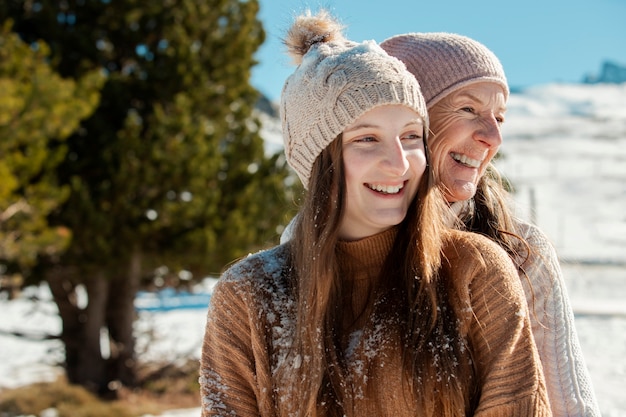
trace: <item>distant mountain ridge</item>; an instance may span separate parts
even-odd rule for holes
[[[599,75],[588,75],[583,78],[583,83],[588,84],[605,83],[618,84],[626,82],[626,66],[623,66],[611,61],[604,61]]]

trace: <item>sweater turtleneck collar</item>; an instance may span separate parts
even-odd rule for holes
[[[393,245],[398,230],[397,226],[377,234],[361,239],[354,241],[340,241],[337,248],[339,261],[343,270],[356,279],[371,278],[378,275]]]
[[[343,287],[344,325],[346,331],[362,328],[367,321],[367,315],[362,314],[367,311],[367,307],[376,299],[376,292],[382,275],[381,271],[390,252],[399,228],[393,227],[385,231],[356,241],[340,241],[337,246],[337,255]],[[345,339],[343,343],[349,343]]]

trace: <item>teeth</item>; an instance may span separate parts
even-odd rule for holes
[[[390,186],[382,185],[376,185],[368,184],[368,187],[372,189],[373,190],[387,194],[395,194],[399,192],[403,187],[403,185]]]
[[[451,153],[451,157],[455,160],[463,164],[471,167],[476,168],[480,167],[482,161],[470,158],[465,155],[460,154],[456,153]]]

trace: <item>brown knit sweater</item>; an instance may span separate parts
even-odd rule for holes
[[[223,275],[214,290],[209,308],[200,369],[202,416],[276,416],[281,403],[290,399],[280,394],[273,376],[277,368],[287,356],[295,324],[295,303],[289,288],[289,248],[288,244],[252,255],[230,267]],[[445,250],[455,280],[462,280],[461,293],[468,315],[464,318],[481,388],[475,416],[551,416],[542,372],[532,336],[523,292],[515,270],[507,255],[495,244],[482,236],[454,231],[452,242]],[[348,417],[379,416],[417,416],[421,414],[406,397],[408,392],[402,382],[402,361],[398,354],[397,338],[389,334],[388,329],[393,327],[375,317],[359,317],[369,302],[369,293],[375,284],[386,255],[390,249],[396,232],[392,230],[355,242],[341,243],[343,270],[349,271],[351,301],[345,303],[352,313],[349,337],[345,341],[352,410],[345,411]]]

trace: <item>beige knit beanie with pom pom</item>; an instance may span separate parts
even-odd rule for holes
[[[282,91],[280,109],[285,153],[289,164],[296,172],[307,189],[313,164],[319,155],[344,129],[369,110],[382,105],[396,104],[405,105],[413,109],[422,117],[427,131],[428,119],[426,108],[418,83],[401,61],[390,56],[374,41],[355,43],[344,38],[341,32],[342,26],[324,10],[314,16],[307,13],[296,18],[284,41],[290,54],[298,66],[292,75],[288,77]]]
[[[468,85],[480,82],[493,82],[501,87],[507,100],[509,93],[508,83],[502,65],[494,53],[481,43],[465,36],[451,33],[411,33],[394,36],[382,42],[381,47],[389,54],[403,61],[409,70],[418,80],[421,86],[428,108],[430,108],[444,97],[457,90]]]

